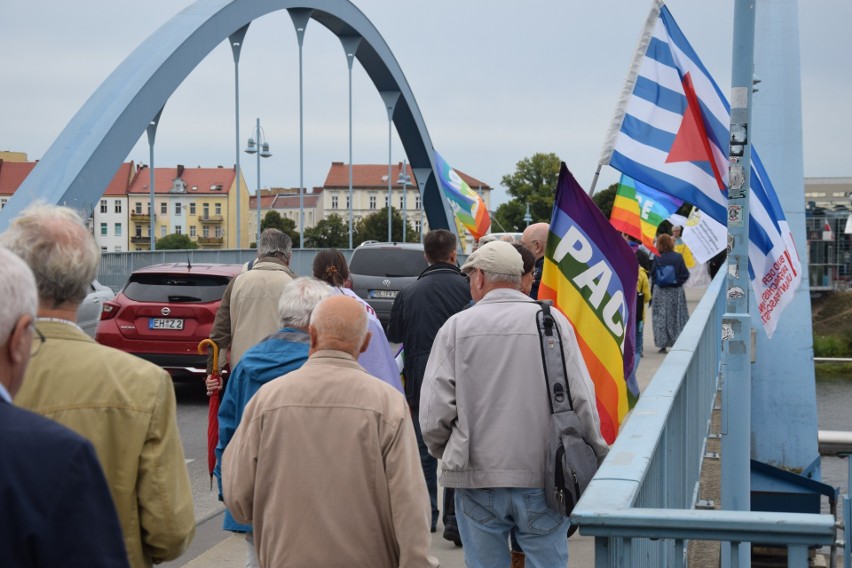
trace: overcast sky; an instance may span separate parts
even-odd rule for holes
[[[408,80],[435,147],[451,165],[495,187],[524,158],[538,152],[553,152],[565,161],[582,185],[588,188],[640,32],[651,4],[650,0],[529,0],[521,3],[502,0],[354,0],[386,40]],[[115,67],[160,26],[192,2],[185,0],[148,0],[138,3],[110,0],[52,0],[6,1],[0,9],[0,51],[3,57],[3,80],[0,86],[0,149],[26,152],[30,160],[40,159],[74,114]],[[852,115],[847,104],[852,90],[852,4],[847,0],[811,0],[799,3],[805,177],[852,177]],[[262,161],[262,186],[299,186],[298,51],[293,24],[284,10],[254,21],[245,40],[241,62],[241,138],[245,144],[259,116],[274,156]],[[157,167],[234,165],[233,66],[230,48],[222,43],[195,69],[166,104],[157,138],[155,161]],[[348,102],[346,62],[339,40],[317,22],[308,24],[304,49],[305,109],[305,186],[321,186],[332,161],[348,161]],[[667,6],[725,94],[730,90],[733,1],[670,0]],[[353,75],[354,125],[353,163],[388,163],[387,115],[380,97],[364,71],[356,63]],[[148,164],[147,140],[143,133],[127,159]],[[256,185],[255,157],[242,154],[243,171],[252,192]],[[405,158],[395,131],[391,150],[394,163]],[[616,181],[619,174],[605,166],[599,188]],[[494,202],[505,201],[505,193],[498,190]]]

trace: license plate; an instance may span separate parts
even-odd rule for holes
[[[159,329],[182,330],[184,326],[184,319],[164,318],[149,318],[149,329]]]
[[[370,290],[370,298],[376,298],[393,299],[397,296],[398,290],[384,290],[379,289],[375,290]]]

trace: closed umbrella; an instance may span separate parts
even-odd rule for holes
[[[210,478],[211,489],[212,491],[213,473],[216,461],[215,453],[215,449],[218,443],[218,413],[220,402],[220,389],[216,388],[208,392],[209,399],[208,420],[208,466]],[[198,346],[198,353],[203,354],[206,347],[211,347],[213,356],[213,366],[212,377],[221,382],[221,377],[219,373],[218,358],[219,349],[217,344],[210,339],[203,339]]]

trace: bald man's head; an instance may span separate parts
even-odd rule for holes
[[[311,353],[322,350],[334,350],[343,351],[350,354],[355,358],[368,347],[370,338],[367,315],[365,307],[355,299],[340,295],[328,297],[320,302],[312,312],[309,329],[311,340]]]
[[[524,231],[521,240],[521,244],[533,253],[537,261],[544,256],[549,230],[549,223],[536,223],[527,227]]]

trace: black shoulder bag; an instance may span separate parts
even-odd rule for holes
[[[538,328],[541,341],[542,362],[550,400],[551,414],[545,474],[545,498],[549,507],[564,516],[569,516],[598,468],[598,458],[592,446],[585,441],[585,429],[573,408],[573,403],[567,379],[561,333],[551,314],[552,301],[538,301],[542,308],[537,315]]]

